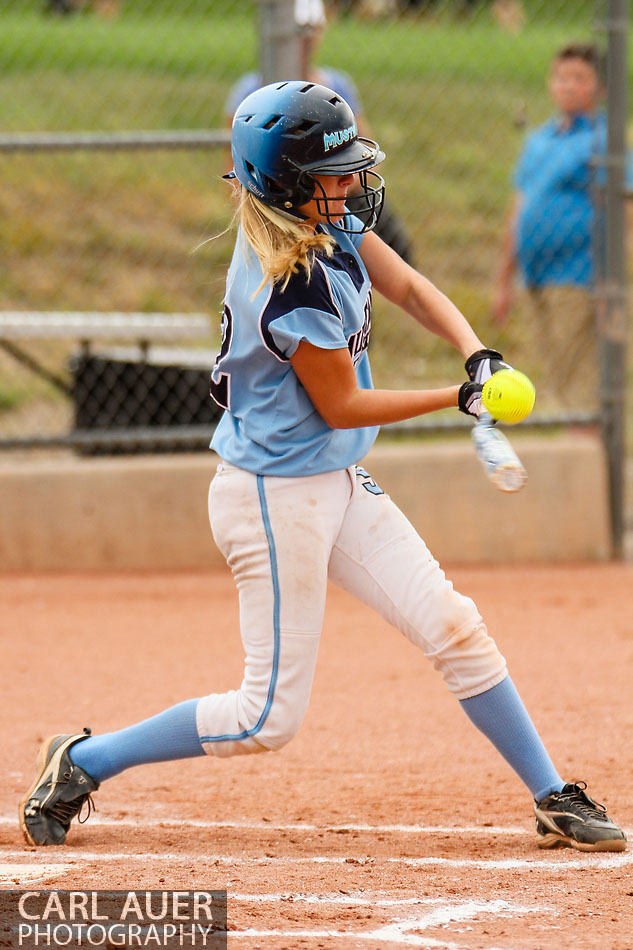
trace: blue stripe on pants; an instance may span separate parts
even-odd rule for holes
[[[263,728],[272,706],[278,674],[280,646],[280,596],[278,570],[274,539],[266,500],[263,476],[257,475],[257,483],[261,512],[268,545],[273,591],[273,618],[274,644],[272,668],[266,702],[258,721],[253,727],[238,734],[231,734],[216,736],[202,736],[200,742],[236,741],[256,736]]]

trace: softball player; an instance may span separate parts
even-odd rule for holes
[[[132,765],[201,755],[229,756],[279,749],[296,734],[308,705],[324,612],[328,578],[378,611],[427,655],[474,724],[490,739],[526,785],[535,801],[538,846],[568,845],[586,851],[625,849],[626,836],[585,792],[585,783],[565,784],[556,771],[508,675],[506,665],[471,599],[457,593],[405,516],[359,463],[373,444],[380,425],[453,406],[477,416],[482,383],[502,365],[500,353],[486,349],[455,306],[371,232],[381,210],[384,182],[374,169],[385,158],[375,141],[359,138],[352,109],[333,90],[312,83],[284,81],[248,95],[236,112],[232,136],[233,171],[240,193],[240,228],[227,280],[221,350],[212,374],[212,394],[225,411],[211,442],[221,459],[209,496],[211,530],[234,575],[239,593],[241,630],[246,656],[244,676],[239,689],[186,701],[132,727],[101,736],[82,734],[54,736],[40,748],[37,777],[19,807],[21,826],[29,844],[63,844],[70,825],[102,781]],[[436,390],[385,391],[373,390],[368,357],[372,286],[464,354],[468,381]],[[365,204],[362,220],[346,213],[345,198],[352,183]]]

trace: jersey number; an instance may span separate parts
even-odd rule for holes
[[[365,469],[357,465],[356,467],[356,475],[361,478],[361,483],[366,490],[372,494],[376,495],[380,495],[384,494],[383,490],[379,486]]]
[[[225,303],[221,326],[222,338],[221,347],[212,371],[210,386],[210,394],[217,404],[224,409],[230,409],[230,374],[221,372],[220,367],[222,362],[228,355],[232,340],[233,330],[233,320],[230,308]]]

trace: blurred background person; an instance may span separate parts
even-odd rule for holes
[[[544,385],[565,407],[587,408],[597,400],[597,337],[593,289],[595,277],[595,240],[596,217],[593,190],[595,183],[594,157],[606,149],[606,115],[601,106],[604,93],[604,65],[598,48],[592,44],[570,43],[556,52],[550,67],[548,89],[557,113],[527,136],[514,173],[515,194],[512,199],[505,230],[493,299],[493,318],[502,326],[513,312],[517,271],[526,290],[536,331],[534,342],[539,350]]]

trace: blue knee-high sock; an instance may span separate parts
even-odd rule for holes
[[[478,695],[459,702],[472,722],[493,744],[529,789],[535,800],[539,801],[552,791],[560,791],[564,784],[553,764],[509,675],[500,684]]]
[[[71,760],[87,772],[95,781],[100,782],[132,766],[204,755],[204,750],[199,738],[196,723],[196,710],[199,699],[185,701],[133,726],[114,732],[85,739],[72,746],[70,752]]]

